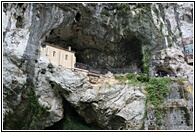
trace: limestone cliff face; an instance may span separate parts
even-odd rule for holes
[[[166,48],[159,51],[159,50],[152,54],[152,69],[156,70],[173,71],[173,72],[182,76],[187,76],[189,81],[189,82],[193,83],[193,70],[192,66],[187,64],[185,60],[183,43],[183,39],[186,38],[192,38],[193,36],[193,29],[192,25],[193,17],[193,10],[188,3],[178,3],[176,4],[162,4],[158,6],[160,11],[161,12],[157,11],[160,16],[160,21],[157,21],[160,27],[165,38],[165,43],[163,44],[167,47]],[[155,16],[154,20],[155,24],[156,22]]]
[[[182,38],[193,37],[192,32],[193,18],[192,14],[193,8],[193,4],[189,3],[151,4],[93,4],[95,3],[79,4],[30,4],[4,3],[2,16],[3,18],[3,105],[4,129],[35,129],[43,129],[62,119],[63,113],[62,96],[74,106],[79,114],[84,117],[87,123],[95,122],[104,129],[121,129],[126,127],[128,129],[140,129],[144,121],[143,117],[145,104],[145,96],[141,91],[144,89],[115,83],[111,85],[103,84],[98,88],[90,83],[87,76],[74,72],[60,68],[52,67],[48,59],[39,55],[40,46],[46,42],[50,42],[65,48],[70,45],[76,52],[77,61],[101,68],[132,68],[134,71],[142,67],[143,52],[148,46],[151,52],[150,61],[150,72],[152,76],[157,70],[172,71],[188,77],[189,80],[192,84],[192,66],[188,65],[184,59]],[[44,112],[32,112],[28,114],[29,103],[35,96]],[[25,122],[21,124],[20,118],[25,119]],[[31,113],[35,114],[36,118],[32,117]],[[168,63],[168,56],[170,64],[166,66]],[[30,93],[35,91],[35,95]],[[35,104],[34,108],[39,105]]]
[[[39,79],[41,85],[37,93],[42,96],[39,99],[42,104],[47,104],[51,107],[50,112],[57,104],[53,98],[53,96],[46,93],[42,90],[47,90],[51,93],[48,86],[42,85],[44,82],[52,86],[52,90],[56,91],[56,95],[62,95],[67,101],[71,103],[71,104],[82,117],[84,117],[87,123],[97,123],[98,126],[104,129],[125,129],[127,126],[127,129],[141,129],[143,122],[142,124],[145,108],[145,95],[139,90],[143,90],[139,87],[129,86],[125,84],[116,83],[112,83],[112,78],[114,81],[114,77],[110,77],[111,80],[106,83],[105,80],[108,79],[107,75],[100,77],[99,80],[103,80],[98,84],[94,85],[89,82],[89,77],[82,74],[59,68],[57,69],[54,68],[52,74],[48,68],[46,71],[47,72],[39,77],[43,79]],[[58,108],[63,108],[60,104]]]
[[[37,78],[38,74],[35,70],[38,60],[38,55],[42,39],[49,30],[50,28],[54,28],[62,22],[63,12],[54,6],[48,4],[44,6],[46,8],[53,7],[48,11],[42,8],[43,5],[37,4],[34,5],[30,4],[4,4],[3,22],[4,44],[3,62],[4,66],[3,70],[4,72],[4,76],[3,80],[4,86],[4,115],[8,116],[4,117],[6,122],[10,120],[11,123],[16,123],[11,126],[8,123],[6,129],[28,129],[29,120],[30,118],[26,117],[33,114],[25,114],[25,113],[29,107],[26,103],[29,100],[27,93],[35,91],[35,88],[37,88]],[[62,115],[62,111],[58,112],[53,111],[50,115],[57,115],[57,118],[52,116],[47,118],[53,121],[58,121],[62,117],[58,117],[58,115]],[[39,130],[46,126],[37,123]],[[20,126],[21,120],[18,119],[24,119],[28,119]],[[18,114],[16,118],[14,118],[11,116]],[[51,15],[56,17],[51,18]],[[61,100],[57,102],[61,103]],[[27,115],[25,118],[23,117]],[[51,125],[51,123],[48,124]]]

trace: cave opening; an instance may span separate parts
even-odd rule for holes
[[[96,68],[105,69],[128,69],[133,68],[134,70],[138,69],[142,70],[143,69],[142,64],[143,64],[142,61],[143,56],[142,51],[142,44],[140,40],[135,37],[136,38],[127,39],[124,41],[118,44],[114,44],[109,46],[103,46],[103,49],[95,48],[97,47],[81,46],[85,48],[78,48],[73,45],[71,46],[76,52],[76,62],[78,62],[83,63]]]
[[[90,67],[99,69],[103,70],[107,70],[113,72],[113,70],[120,70],[124,69],[126,71],[127,69],[129,73],[137,71],[137,72],[141,72],[143,71],[143,67],[142,58],[143,60],[142,45],[143,47],[141,40],[135,37],[131,37],[133,38],[123,40],[123,41],[119,43],[115,43],[108,45],[98,46],[96,45],[94,46],[90,44],[76,42],[74,39],[70,41],[64,41],[65,43],[62,44],[63,41],[54,42],[51,42],[58,46],[65,48],[69,46],[71,47],[72,51],[76,52],[75,53],[76,58],[76,62],[81,63],[82,63],[89,66]]]
[[[44,128],[44,130],[101,130],[101,128],[95,123],[87,124],[84,119],[83,117],[82,117],[77,113],[75,108],[71,106],[71,104],[62,96],[63,100],[63,102],[64,114],[63,112],[64,117],[59,121],[55,123],[51,126]]]
[[[160,76],[158,77],[164,77],[168,75],[169,74],[165,71],[163,71],[159,70],[158,72],[157,70],[157,74]]]
[[[85,64],[90,66],[91,67],[112,72],[112,70],[116,69],[123,70],[121,69],[129,70],[128,73],[141,72],[143,72],[143,56],[142,49],[144,45],[146,45],[145,41],[140,39],[132,33],[129,34],[118,41],[110,42],[112,41],[105,40],[96,36],[97,35],[94,36],[86,32],[89,29],[85,29],[81,28],[80,32],[75,33],[71,28],[69,29],[62,29],[66,26],[63,24],[58,27],[54,29],[51,29],[51,30],[47,36],[45,42],[53,43],[58,46],[66,49],[69,45],[71,48],[75,53],[76,58],[76,62]],[[79,22],[77,23],[82,23],[83,20],[81,20],[81,15],[78,11],[74,16],[75,21]]]
[[[159,76],[159,77],[165,77],[165,76],[176,77],[176,74],[173,72],[173,70],[170,69],[170,68],[161,68],[161,67],[157,68],[157,71],[156,71],[157,76]],[[155,75],[156,76],[156,75]]]

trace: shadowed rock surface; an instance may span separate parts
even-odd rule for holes
[[[3,123],[4,121],[3,129],[7,130],[44,129],[51,126],[65,117],[65,106],[63,106],[63,99],[66,99],[85,123],[94,125],[103,129],[122,130],[120,129],[137,130],[144,129],[148,130],[157,128],[155,121],[155,126],[149,127],[148,122],[155,119],[153,115],[153,106],[146,106],[146,102],[145,83],[138,85],[134,83],[124,82],[120,82],[115,79],[115,75],[109,73],[105,75],[101,75],[98,79],[88,76],[88,74],[67,69],[51,65],[50,60],[45,56],[40,56],[40,50],[46,41],[64,48],[71,46],[76,53],[77,62],[84,63],[99,68],[109,69],[114,68],[129,68],[133,71],[140,69],[147,72],[151,77],[158,71],[162,71],[171,72],[183,76],[185,83],[180,85],[174,84],[170,86],[170,96],[164,102],[169,104],[166,110],[163,125],[158,127],[159,129],[176,130],[191,130],[193,126],[192,119],[192,94],[185,89],[193,85],[193,66],[186,63],[183,51],[183,38],[193,37],[193,3],[167,3],[159,4],[153,3],[149,4],[135,3],[130,4],[120,3],[105,3],[101,4],[89,3],[85,4],[79,3],[47,3],[43,4],[39,3],[3,3],[3,10],[2,14],[3,24]],[[174,107],[168,103],[178,103],[179,107]],[[146,111],[149,118],[145,118]],[[148,66],[145,65],[147,61]]]

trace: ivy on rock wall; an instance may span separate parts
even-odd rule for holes
[[[164,110],[164,99],[169,95],[169,91],[168,86],[172,81],[170,78],[151,78],[148,83],[146,87],[147,95],[147,100],[146,98],[147,105],[151,104],[154,105],[155,114],[156,118],[156,123],[159,125],[161,125],[163,120]]]
[[[147,47],[143,47],[143,52],[142,50],[143,54],[143,58],[142,61],[143,65],[143,69],[144,73],[148,76],[146,77],[149,77],[150,63],[151,52],[149,46],[145,46]]]
[[[10,120],[12,121],[8,121],[7,119],[5,119],[4,124],[4,128],[8,129],[17,130],[33,130],[40,129],[39,121],[40,121],[43,116],[47,114],[46,110],[51,109],[48,107],[44,107],[39,104],[38,100],[39,96],[36,96],[35,91],[36,90],[30,90],[26,89],[23,93],[23,97],[24,97],[23,101],[25,101],[24,105],[22,105],[22,104],[17,107],[19,110],[19,108],[23,108],[24,109],[20,112],[18,112],[18,116],[20,116],[13,119]],[[11,115],[7,117],[14,117]]]

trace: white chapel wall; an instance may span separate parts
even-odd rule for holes
[[[42,56],[45,55],[47,56],[53,65],[58,66],[62,66],[66,68],[74,68],[74,64],[76,63],[76,59],[75,54],[73,51],[64,50],[60,48],[55,47],[48,45],[46,45],[46,47],[41,49],[42,51],[40,52]]]

